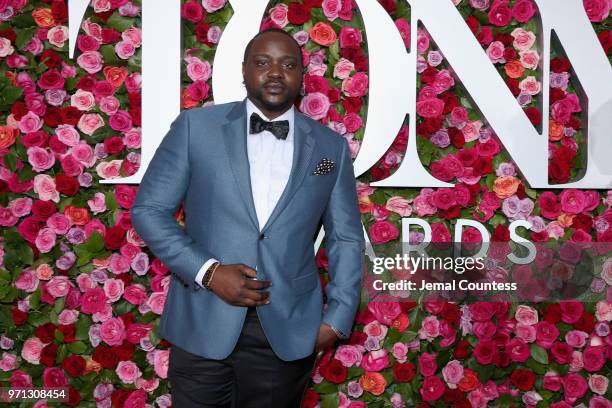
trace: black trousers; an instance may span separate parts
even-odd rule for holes
[[[255,308],[249,308],[241,334],[235,348],[229,356],[222,360],[214,360],[195,355],[173,345],[170,350],[168,376],[173,408],[211,407],[220,408],[299,408],[305,390],[309,382],[316,358],[315,352],[303,359],[288,362],[280,359],[273,352],[260,324]]]

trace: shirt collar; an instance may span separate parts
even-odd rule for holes
[[[286,111],[281,115],[271,121],[275,121],[288,120],[289,124],[289,131],[286,140],[291,140],[293,137],[295,110],[294,106],[292,104],[291,108]],[[246,98],[247,125],[247,129],[249,129],[249,123],[250,117],[252,113],[256,113],[263,119],[270,122],[269,118],[264,114],[261,111],[249,98]]]

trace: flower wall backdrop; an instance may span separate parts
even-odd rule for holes
[[[0,382],[2,386],[69,386],[71,407],[170,407],[172,394],[167,382],[169,343],[158,336],[157,326],[169,284],[168,269],[152,255],[130,225],[130,211],[138,186],[98,184],[99,180],[134,174],[138,168],[141,139],[140,97],[141,7],[140,0],[93,0],[82,25],[74,61],[68,58],[67,4],[65,0],[0,0],[0,225],[2,229],[0,256]],[[316,368],[303,405],[307,407],[517,406],[550,407],[612,407],[610,388],[612,261],[602,257],[591,290],[596,301],[543,304],[415,302],[369,302],[365,296],[350,339],[325,355]],[[409,137],[407,125],[400,129],[394,144],[376,166],[357,181],[362,218],[375,250],[399,242],[401,217],[418,216],[432,223],[433,241],[448,242],[456,218],[472,218],[485,222],[495,242],[509,241],[508,223],[527,218],[534,226],[529,238],[533,241],[612,242],[612,192],[575,190],[534,191],[528,187],[491,129],[472,102],[425,28],[410,32],[410,9],[403,0],[379,0],[395,23],[409,49],[411,36],[418,36],[418,73],[417,136],[420,159],[437,178],[458,183],[451,189],[379,189],[368,183],[388,177],[401,163]],[[345,136],[355,158],[363,137],[368,100],[368,63],[367,40],[358,9],[352,0],[272,1],[261,26],[287,29],[301,45],[307,69],[298,109]],[[538,7],[530,0],[453,0],[457,8],[535,127],[542,122],[542,74]],[[553,184],[578,178],[584,166],[584,100],[561,47],[554,48],[551,71],[549,175]],[[187,109],[212,103],[211,80],[215,47],[233,11],[226,0],[189,0],[182,3],[184,57],[182,108]],[[606,54],[612,59],[612,1],[584,0],[585,9]],[[325,249],[316,254],[323,282],[327,279]],[[480,236],[467,227],[463,239],[478,241]],[[412,231],[410,240],[423,240],[419,231]],[[62,405],[41,400],[35,407]]]

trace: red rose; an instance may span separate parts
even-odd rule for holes
[[[194,33],[195,31],[196,38],[199,42],[204,44],[210,46],[212,45],[208,39],[208,34],[209,26],[206,22],[202,21],[200,21],[194,28]]]
[[[468,27],[473,34],[477,34],[478,33],[479,25],[478,19],[472,15],[470,15],[466,20],[466,25],[467,23]]]
[[[49,139],[49,146],[51,150],[55,153],[59,153],[57,154],[62,155],[67,152],[68,146],[61,142],[56,134],[52,134]]]
[[[35,331],[35,335],[44,343],[51,343],[54,339],[54,335],[56,327],[53,323],[49,322],[36,328]]]
[[[428,66],[421,74],[421,81],[426,84],[431,85],[435,80],[438,73],[438,70],[434,67]]]
[[[288,21],[292,24],[297,25],[301,25],[309,21],[311,17],[310,8],[302,4],[295,2],[293,2],[288,5]]]
[[[493,362],[496,367],[506,367],[510,365],[511,361],[510,356],[503,350],[498,350],[500,351],[496,353],[493,358]]]
[[[379,166],[374,166],[370,171],[373,181],[377,181],[385,179],[390,176],[390,170],[386,168]]]
[[[492,27],[488,26],[483,26],[480,31],[477,35],[477,39],[480,44],[484,46],[488,46],[493,40],[493,31]]]
[[[128,398],[131,393],[131,390],[123,389],[117,389],[117,390],[113,392],[111,396],[112,406],[114,408],[124,407],[126,399]]]
[[[16,35],[15,31],[10,28],[7,28],[7,29],[0,31],[0,37],[3,37],[9,40],[13,43],[15,43],[16,39]]]
[[[447,129],[452,143],[455,148],[461,149],[465,144],[465,138],[462,132],[458,129],[454,127],[451,127]]]
[[[490,157],[480,157],[474,162],[473,166],[474,172],[479,175],[486,175],[492,173],[493,173],[492,158]]]
[[[540,125],[542,119],[540,111],[535,107],[529,107],[524,109],[525,112],[527,116],[533,125],[536,126]]]
[[[44,220],[48,218],[57,211],[57,209],[54,203],[50,201],[36,200],[32,206],[32,213]]]
[[[566,92],[558,88],[551,88],[550,91],[550,103],[552,104],[557,101],[564,99],[566,96]]]
[[[492,341],[488,340],[478,342],[474,350],[473,354],[477,362],[484,365],[489,364],[493,361],[493,357],[497,352],[495,345]]]
[[[302,399],[301,408],[314,408],[317,404],[320,398],[319,393],[310,388],[308,388],[303,395]]]
[[[461,310],[459,308],[456,303],[445,302],[441,312],[441,317],[450,323],[458,323],[462,314]]]
[[[521,92],[521,90],[519,86],[519,82],[517,79],[513,78],[508,78],[507,80],[506,78],[506,83],[511,92],[514,96],[518,96]]]
[[[459,205],[455,205],[447,209],[439,209],[438,213],[440,217],[445,219],[446,220],[451,220],[459,218],[461,214]],[[465,236],[467,234],[464,234],[464,238]]]
[[[71,376],[76,378],[82,375],[85,370],[86,366],[86,362],[84,358],[80,356],[76,355],[72,355],[65,358],[62,362],[62,368]]]
[[[511,22],[512,18],[512,12],[508,5],[507,1],[501,0],[496,0],[491,7],[488,14],[489,20],[494,26],[502,27],[507,25]]]
[[[341,103],[347,114],[350,113],[359,113],[362,105],[361,98],[357,97],[346,97]]]
[[[21,140],[21,144],[26,147],[34,147],[34,146],[43,148],[48,146],[48,135],[45,131],[37,131],[28,133],[23,136]]]
[[[308,74],[304,74],[304,86],[306,93],[311,93],[316,92],[327,93],[330,89],[329,83],[324,77]]]
[[[120,248],[125,242],[125,230],[117,225],[107,229],[104,239],[105,247],[110,250],[116,250]]]
[[[434,401],[440,399],[444,393],[445,387],[444,383],[439,377],[435,376],[429,376],[424,379],[422,388],[420,389],[420,393],[424,401]]]
[[[181,16],[185,19],[194,23],[197,23],[203,19],[204,13],[201,5],[197,2],[192,0],[182,5],[181,12]]]
[[[566,58],[556,58],[552,59],[550,64],[551,68],[552,71],[556,73],[562,73],[567,72],[570,70],[571,66],[570,61]]]
[[[544,320],[545,320],[549,323],[554,324],[559,323],[561,320],[561,313],[562,315],[561,309],[559,304],[551,304],[549,305],[548,305],[544,313]]]
[[[75,407],[79,405],[81,398],[79,391],[74,388],[73,386],[69,386],[68,389],[68,402],[63,403],[69,406],[75,406]]]
[[[498,224],[495,228],[493,232],[492,239],[490,240],[497,242],[508,242],[510,239],[510,235],[509,230],[507,226],[502,224]]]
[[[464,359],[468,357],[469,353],[470,343],[466,340],[460,340],[455,347],[454,351],[453,352],[454,357],[458,359]]]
[[[48,68],[56,68],[60,67],[63,60],[60,55],[55,52],[55,51],[51,49],[46,49],[48,50],[43,51],[40,56],[40,61],[45,64]]]
[[[60,114],[62,119],[62,123],[70,125],[75,126],[77,125],[80,119],[83,114],[83,112],[72,106],[67,106],[60,109]]]
[[[594,315],[590,313],[585,311],[580,318],[575,324],[574,322],[574,327],[576,330],[580,330],[586,332],[586,333],[590,333],[594,330],[595,320]]]
[[[570,173],[570,169],[568,164],[563,162],[557,161],[551,161],[548,166],[549,178],[552,181],[550,182],[559,184],[561,183],[565,183],[569,181]]]
[[[536,376],[532,371],[525,369],[518,368],[511,375],[511,382],[519,389],[523,391],[528,391],[532,389],[535,382]]]
[[[65,81],[63,77],[60,72],[55,69],[50,69],[42,73],[42,74],[37,82],[38,86],[42,89],[48,90],[53,89],[63,89]]]
[[[454,93],[448,91],[439,95],[439,98],[443,100],[444,104],[443,114],[449,114],[454,108],[459,106],[459,101],[457,97]]]
[[[36,216],[30,216],[23,219],[17,228],[20,235],[27,241],[31,243],[34,243],[39,231],[43,226],[44,220]]]
[[[115,136],[104,140],[104,143],[103,141],[105,151],[109,154],[112,155],[118,154],[120,152],[125,148],[125,144],[122,137],[117,136]]]
[[[101,33],[101,39],[103,44],[113,44],[117,42],[121,37],[121,33],[113,28],[107,28],[109,27],[105,28],[102,28]]]
[[[84,76],[80,78],[76,86],[77,89],[81,89],[87,91],[93,91],[97,82],[97,78],[94,74],[90,74]]]
[[[394,0],[378,0],[378,1],[389,14],[390,14],[394,13],[397,6],[396,1]]]
[[[518,55],[516,51],[514,49],[510,48],[506,48],[503,53],[504,57],[507,61],[511,61],[517,59]]]
[[[580,229],[586,232],[591,232],[591,230],[593,226],[593,221],[592,216],[582,213],[574,217],[574,218],[572,222],[572,226],[576,229]]]
[[[26,323],[27,322],[28,314],[27,312],[24,312],[20,310],[16,307],[15,307],[11,309],[12,318],[16,326],[20,326]]]
[[[57,328],[63,335],[63,342],[66,343],[71,343],[76,341],[75,338],[75,326],[74,324],[64,325],[60,324]]]
[[[50,343],[42,348],[40,356],[40,362],[46,366],[51,367],[55,365],[55,361],[57,357],[58,345],[54,343]]]
[[[340,361],[336,359],[332,359],[329,364],[321,368],[321,373],[325,379],[335,384],[341,384],[346,380],[347,376],[347,369]]]
[[[56,177],[56,187],[57,191],[67,196],[75,196],[78,192],[80,186],[77,180],[73,177],[67,176],[63,174],[58,174]]]
[[[114,350],[109,347],[103,345],[99,345],[92,354],[92,359],[98,363],[104,368],[111,370],[114,370],[118,362],[117,356],[114,351]]]
[[[135,346],[136,345],[132,344],[126,340],[124,340],[122,344],[118,346],[113,347],[113,350],[117,356],[117,357],[119,361],[126,360],[131,360],[133,355],[136,351]]]
[[[372,243],[376,245],[388,242],[398,238],[399,232],[396,226],[388,221],[376,221],[370,228],[370,235]]]
[[[51,10],[53,18],[56,23],[64,23],[68,21],[68,12],[66,4],[64,0],[53,0],[51,7]]]
[[[392,367],[393,376],[397,382],[409,382],[413,380],[415,372],[414,373],[415,368],[414,364],[409,362],[403,363],[396,363]]]

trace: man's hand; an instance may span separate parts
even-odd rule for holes
[[[329,325],[322,323],[320,327],[315,349],[317,353],[324,352],[333,346],[338,339],[338,337],[334,331],[333,331]]]
[[[269,280],[255,280],[256,274],[255,270],[243,264],[230,264],[228,265],[220,265],[215,272],[212,280],[209,286],[210,290],[226,302],[232,305],[249,307],[262,305],[270,303],[268,299],[269,295],[269,291],[260,290],[267,288],[272,284]]]

